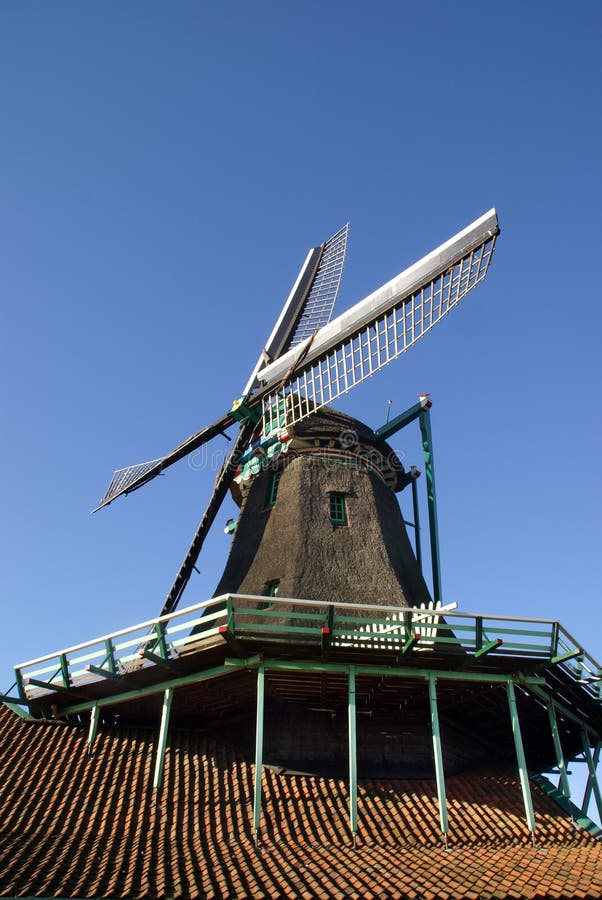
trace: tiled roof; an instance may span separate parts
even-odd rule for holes
[[[519,783],[509,774],[485,770],[448,779],[450,830],[448,851],[442,846],[433,781],[360,781],[359,802],[360,823],[356,848],[352,846],[347,820],[347,787],[343,781],[265,772],[262,845],[255,848],[251,826],[253,766],[228,746],[201,734],[179,731],[170,735],[162,790],[156,803],[151,784],[157,733],[149,730],[117,728],[100,730],[92,759],[86,756],[85,730],[50,722],[27,722],[0,706],[0,895],[117,898],[362,898],[537,898],[581,897],[602,898],[602,844],[574,825],[553,801],[533,788],[537,825],[535,848],[524,823]]]

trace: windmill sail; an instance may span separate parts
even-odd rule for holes
[[[259,371],[258,376],[266,385],[277,384],[262,399],[264,427],[272,428],[285,411],[287,426],[298,422],[323,405],[332,402],[399,356],[420,339],[486,277],[499,229],[496,211],[492,209],[475,222],[324,327],[311,338]]]
[[[349,229],[348,223],[334,235],[324,244],[322,257],[309,294],[293,335],[287,348],[297,346],[330,322],[340,286],[345,260]]]
[[[345,260],[349,228],[349,222],[322,245],[310,250],[279,316],[243,392],[244,397],[258,389],[260,385],[257,374],[267,361],[277,360],[292,347],[297,345],[330,321],[340,285]]]

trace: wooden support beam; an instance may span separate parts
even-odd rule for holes
[[[265,671],[262,663],[258,667],[257,682],[256,730],[255,755],[255,774],[253,816],[253,827],[255,842],[259,844],[259,835],[261,816],[262,779],[263,763],[263,744],[264,722],[265,680]]]
[[[586,812],[590,802],[593,789],[593,785],[589,776],[585,789],[582,807],[583,811]],[[597,768],[602,748],[602,741],[598,741],[592,758],[594,767],[597,772]]]
[[[245,658],[248,652],[242,643],[231,631],[227,625],[221,625],[218,630],[221,637],[223,638],[227,645],[229,650],[238,658]]]
[[[587,728],[582,728],[581,731],[583,750],[589,773],[586,791],[589,790],[589,796],[593,791],[599,818],[602,821],[602,792],[597,779],[596,766],[593,759],[590,747],[589,735]],[[587,809],[582,810],[587,814]]]
[[[348,679],[348,728],[349,750],[349,782],[350,824],[354,845],[357,832],[357,796],[358,792],[357,779],[357,748],[356,725],[356,679],[354,666],[349,666]]]
[[[547,708],[549,720],[556,756],[561,788],[564,795],[568,800],[571,796],[567,770],[562,748],[559,731],[556,719],[554,703],[550,701]]]
[[[555,656],[551,658],[551,664],[560,664],[571,660],[579,657],[583,655],[583,649],[577,648],[573,650],[560,655]]]
[[[165,754],[167,739],[170,710],[173,696],[173,688],[167,688],[164,693],[161,721],[153,781],[153,787],[156,791],[160,786],[163,774]]]
[[[118,682],[122,681],[122,676],[119,675],[114,671],[97,666],[93,664],[89,664],[84,667],[86,671],[104,678],[111,681]]]
[[[413,648],[419,641],[421,636],[420,632],[414,632],[406,641],[403,646],[401,650],[401,654],[405,655],[410,652]]]
[[[54,682],[48,682],[34,678],[24,678],[24,684],[43,688],[53,692],[57,692],[72,695],[76,693],[73,689]],[[27,702],[30,702],[31,698],[29,698]]]
[[[87,742],[88,748],[87,750],[88,756],[92,756],[92,749],[97,733],[100,711],[99,707],[96,705],[92,707],[90,714],[90,722]]]
[[[485,656],[494,650],[498,648],[503,644],[503,640],[499,638],[487,642],[475,651],[473,659],[479,659]]]
[[[449,829],[443,761],[436,689],[436,677],[432,673],[429,677],[429,697],[433,751],[435,766],[439,813],[440,827],[447,845],[447,834]]]
[[[173,662],[169,659],[161,656],[148,649],[139,649],[138,654],[141,658],[145,658],[164,669],[170,671],[174,671],[175,669]]]
[[[531,794],[522,738],[513,682],[509,679],[507,682],[507,694],[513,734],[524,806],[527,823],[529,829],[532,835],[533,841],[536,827]]]

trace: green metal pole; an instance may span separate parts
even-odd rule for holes
[[[255,842],[258,843],[261,817],[262,775],[263,763],[264,712],[265,688],[265,670],[263,664],[258,666],[257,685],[256,731],[255,774],[254,796],[253,817],[253,826]]]
[[[100,711],[99,707],[96,705],[92,707],[90,715],[90,721],[87,745],[88,743],[88,756],[92,756],[92,749],[97,733]]]
[[[439,546],[436,499],[433,446],[429,410],[424,408],[419,417],[425,463],[428,507],[433,585],[433,599],[436,603],[442,600]]]
[[[444,771],[443,763],[438,709],[435,677],[432,673],[429,677],[429,695],[433,749],[437,789],[439,811],[440,827],[447,843],[447,834],[449,830]]]
[[[419,513],[418,492],[416,479],[413,479],[411,483],[412,494],[413,514],[414,525],[415,547],[416,558],[420,571],[423,572],[422,563],[422,554],[420,528]]]
[[[590,802],[593,789],[591,778],[588,777],[582,804],[582,810],[586,813]],[[596,772],[602,748],[602,742],[598,742],[593,755],[593,762]]]
[[[602,795],[597,778],[596,767],[591,752],[588,732],[586,728],[581,729],[583,750],[589,773],[588,783],[588,787],[591,785],[590,797],[593,790],[599,817],[602,821]],[[587,809],[582,810],[587,814]]]
[[[526,762],[520,726],[513,682],[509,679],[507,682],[507,694],[517,759],[524,806],[527,823],[533,838],[536,826],[535,821]]]
[[[566,798],[570,799],[571,795],[569,782],[566,769],[566,765],[564,757],[558,728],[555,713],[554,702],[548,703],[548,714],[550,725],[556,756],[557,763],[560,775],[560,782],[562,786],[562,790]]]
[[[167,688],[164,693],[158,745],[154,772],[153,787],[156,791],[159,787],[162,779],[167,739],[170,710],[173,694],[173,688]]]
[[[350,824],[354,845],[357,831],[357,747],[356,724],[356,691],[355,668],[350,665],[348,677],[348,721],[349,743],[349,774]]]

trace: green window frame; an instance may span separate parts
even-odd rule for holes
[[[276,579],[271,581],[266,584],[265,591],[265,595],[269,597],[273,597],[277,596],[278,591],[280,584],[280,580]]]
[[[344,493],[330,492],[330,515],[332,523],[336,525],[346,525],[347,523],[346,498]]]
[[[276,579],[268,582],[265,584],[263,592],[264,596],[272,598],[277,596],[278,591],[280,584],[280,580]],[[261,601],[258,605],[258,609],[270,609],[274,605],[266,601]]]
[[[270,481],[268,496],[268,506],[270,507],[274,506],[276,502],[279,484],[282,473],[282,469],[273,472]]]

